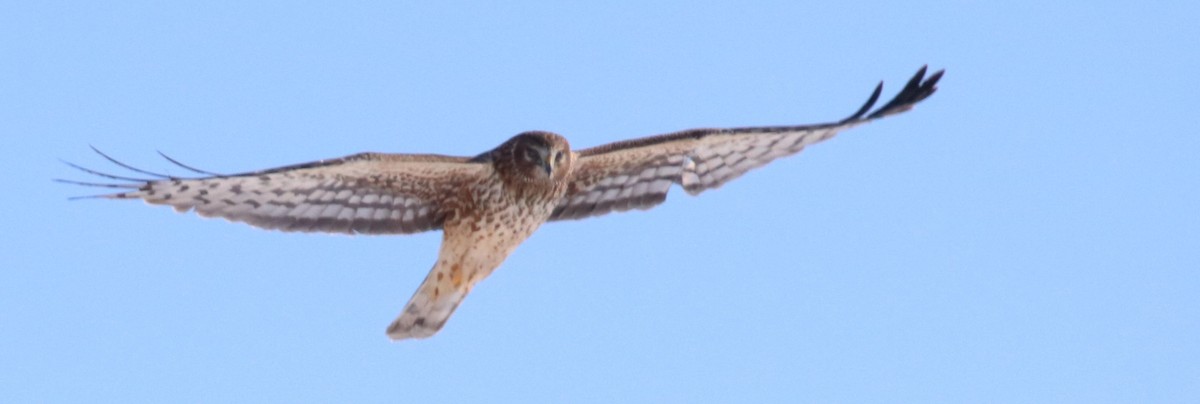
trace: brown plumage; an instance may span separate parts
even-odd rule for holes
[[[368,153],[241,174],[219,175],[167,160],[206,176],[195,178],[167,176],[133,168],[100,153],[105,158],[125,168],[158,178],[142,179],[117,176],[71,165],[90,174],[128,182],[104,184],[59,180],[70,183],[126,190],[96,197],[115,199],[141,199],[152,204],[170,205],[182,213],[192,209],[204,217],[220,217],[266,229],[361,234],[406,234],[442,228],[444,235],[437,262],[387,332],[391,339],[422,338],[436,334],[477,282],[488,276],[516,247],[547,221],[582,218],[635,208],[647,209],[663,202],[672,183],[693,195],[719,186],[777,158],[795,154],[807,146],[830,138],[842,130],[907,110],[935,92],[942,70],[927,77],[922,67],[893,100],[871,112],[880,94],[882,83],[856,114],[837,122],[813,125],[691,130],[624,141],[574,152],[564,137],[546,131],[524,132],[473,158],[430,155]]]

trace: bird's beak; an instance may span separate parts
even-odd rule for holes
[[[547,175],[547,176],[551,176],[553,168],[552,167],[551,163],[548,161],[542,161],[542,167],[545,171]]]

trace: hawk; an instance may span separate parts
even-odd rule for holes
[[[238,174],[224,175],[196,169],[163,155],[168,161],[202,176],[188,178],[158,174],[132,167],[95,150],[113,164],[153,178],[132,178],[108,174],[68,163],[73,168],[118,182],[104,183],[57,180],[73,184],[121,189],[118,193],[90,196],[111,199],[140,199],[151,204],[170,205],[180,212],[194,211],[203,217],[218,217],[270,230],[359,234],[405,234],[441,229],[444,233],[439,255],[427,276],[386,332],[392,340],[430,337],[439,331],[473,287],[497,268],[516,247],[546,222],[590,217],[633,209],[648,209],[665,201],[670,186],[676,183],[692,196],[717,187],[771,161],[800,152],[804,147],[830,138],[846,129],[907,110],[934,93],[944,70],[927,77],[923,66],[891,101],[872,111],[882,91],[882,82],[857,112],[840,121],[812,125],[698,129],[622,141],[573,152],[566,138],[543,130],[520,133],[493,149],[470,158],[425,154],[362,153],[343,157]]]

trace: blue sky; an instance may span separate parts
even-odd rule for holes
[[[921,2],[610,2],[606,4],[426,3],[10,2],[0,7],[0,136],[6,216],[0,238],[0,401],[11,402],[1006,402],[1200,402],[1200,123],[1194,118],[1200,68],[1200,13],[1195,2]],[[430,339],[392,343],[382,333],[433,263],[440,235],[354,237],[270,232],[131,202],[66,200],[93,191],[50,182],[57,177],[88,179],[57,159],[113,171],[88,145],[143,168],[181,173],[155,155],[156,149],[210,171],[236,172],[369,151],[475,155],[526,129],[564,133],[576,148],[688,128],[810,123],[838,119],[852,112],[881,79],[888,97],[922,64],[947,70],[940,92],[908,114],[860,127],[694,199],[677,190],[657,209],[544,226],[470,296],[441,333]]]

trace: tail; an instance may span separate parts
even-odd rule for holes
[[[438,332],[476,284],[492,273],[512,251],[537,226],[533,226],[522,234],[506,237],[483,237],[466,227],[446,226],[443,233],[443,240],[437,261],[423,282],[406,305],[400,315],[387,329],[387,335],[393,340],[413,338],[427,338]]]
[[[456,282],[451,279],[453,275],[441,270],[436,265],[406,305],[403,311],[390,325],[387,329],[387,335],[392,340],[399,340],[413,338],[427,338],[438,332],[470,291],[469,284],[460,280]]]

